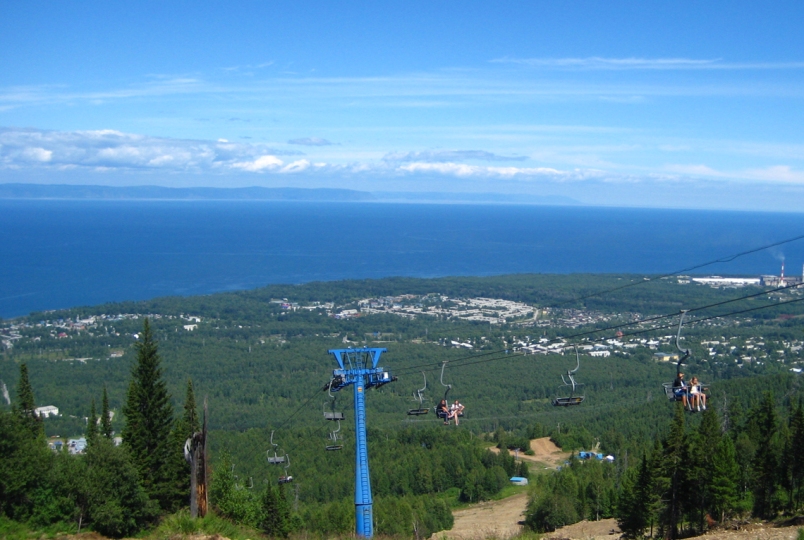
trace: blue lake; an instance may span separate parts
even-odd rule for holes
[[[171,295],[192,295],[258,287],[268,284],[395,276],[427,277],[519,273],[666,273],[765,244],[804,234],[804,214],[572,207],[484,205],[416,205],[412,204],[168,201],[2,200],[0,204],[0,317],[14,317],[34,311]],[[804,241],[800,241],[697,271],[709,274],[747,274],[778,273],[782,256],[787,260],[788,273],[800,274],[804,260]]]

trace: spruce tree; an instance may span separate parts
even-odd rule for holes
[[[27,365],[26,363],[21,363],[20,368],[20,376],[17,388],[17,396],[18,400],[15,405],[14,409],[23,422],[22,423],[30,432],[32,436],[37,437],[44,434],[42,422],[35,412],[36,407],[33,390],[29,380]]]
[[[736,508],[739,500],[739,486],[740,472],[734,445],[729,437],[723,437],[719,443],[713,455],[713,466],[710,489],[712,500],[712,506],[715,514],[722,523]]]
[[[793,509],[795,513],[802,505],[802,497],[804,490],[804,450],[804,413],[804,406],[800,402],[793,414],[791,421],[791,474]]]
[[[675,539],[679,537],[679,524],[682,517],[685,499],[685,473],[687,441],[685,426],[684,408],[679,401],[676,406],[674,419],[671,426],[670,432],[664,442],[663,474],[667,479],[667,488],[663,497],[666,503],[661,521],[665,529],[665,536]]]
[[[758,448],[754,458],[754,486],[754,515],[764,518],[771,518],[775,515],[774,499],[777,487],[778,460],[774,436],[777,431],[777,415],[773,397],[770,393],[766,393],[756,412],[757,423],[759,432],[758,441]]]
[[[196,408],[192,381],[188,379],[187,390],[182,417],[176,421],[170,436],[170,460],[168,464],[170,483],[170,510],[174,511],[188,502],[190,496],[191,476],[191,467],[184,455],[185,442],[192,437],[194,433],[200,430],[198,415]]]
[[[126,419],[122,434],[124,443],[129,450],[134,463],[143,480],[144,486],[149,496],[158,500],[161,508],[168,510],[173,506],[172,501],[171,476],[169,466],[171,452],[170,443],[171,428],[173,423],[173,411],[166,385],[162,377],[161,361],[158,352],[157,344],[152,335],[147,317],[143,324],[143,329],[137,346],[137,359],[132,371],[132,375],[123,412]]]
[[[104,385],[102,397],[102,407],[100,423],[100,434],[108,439],[112,439],[113,434],[107,390],[105,385]]]
[[[195,400],[193,384],[191,379],[188,379],[187,385],[186,396],[183,411],[183,415],[182,420],[187,431],[187,435],[188,439],[192,434],[200,430],[200,422]]]
[[[94,397],[91,402],[91,407],[89,416],[87,420],[86,436],[87,444],[90,445],[94,443],[98,436],[98,420],[96,414],[96,409]]]
[[[260,527],[266,535],[276,538],[288,538],[290,531],[290,507],[284,489],[284,483],[277,488],[269,484],[263,494],[262,501],[262,512]]]

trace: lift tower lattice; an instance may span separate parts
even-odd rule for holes
[[[388,352],[383,348],[329,349],[338,363],[339,369],[334,370],[332,381],[324,388],[336,391],[354,384],[354,394],[356,445],[355,490],[356,524],[356,535],[370,539],[373,535],[373,505],[370,482],[368,452],[366,433],[365,389],[377,388],[396,379],[377,364],[383,352]]]

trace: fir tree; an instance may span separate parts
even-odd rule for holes
[[[170,442],[171,429],[173,422],[173,411],[166,385],[162,377],[161,363],[156,343],[152,335],[149,322],[146,317],[137,347],[137,359],[132,371],[132,376],[123,413],[126,419],[122,434],[124,443],[130,452],[132,460],[141,476],[146,490],[149,496],[159,501],[160,507],[167,510],[173,506],[173,491],[170,486],[171,478],[169,463],[171,454]]]
[[[800,508],[802,501],[802,495],[804,491],[804,450],[804,413],[804,406],[800,402],[793,414],[791,421],[791,455],[790,459],[791,473],[793,508],[794,512]]]
[[[23,363],[20,366],[20,376],[17,388],[17,394],[18,402],[14,408],[16,412],[23,421],[24,426],[28,428],[33,436],[36,437],[44,434],[42,422],[35,412],[36,407],[33,390],[29,380],[28,373],[27,364]]]
[[[268,536],[276,538],[288,538],[290,531],[290,507],[284,489],[284,485],[280,485],[278,489],[272,485],[269,484],[263,494],[262,501],[262,516],[260,527]]]
[[[777,415],[773,398],[770,393],[766,393],[756,412],[757,425],[759,431],[758,448],[754,458],[754,506],[753,511],[756,516],[764,518],[772,518],[775,512],[774,503],[774,498],[777,486],[778,463],[774,437],[777,431]]]
[[[650,501],[645,492],[649,490],[652,484],[650,476],[650,467],[647,456],[643,456],[639,469],[629,469],[624,475],[618,505],[618,525],[626,538],[641,538],[650,521]]]
[[[710,489],[713,509],[721,522],[734,511],[739,500],[739,486],[740,472],[734,445],[729,437],[723,437],[715,450],[713,458],[713,466]]]
[[[187,390],[182,417],[176,421],[170,436],[170,460],[168,466],[170,479],[171,501],[171,511],[175,510],[188,501],[190,496],[191,476],[191,467],[184,455],[184,448],[186,441],[192,437],[194,433],[200,430],[199,421],[195,403],[192,381],[188,380]]]
[[[112,439],[113,433],[107,390],[105,385],[104,385],[102,397],[102,407],[100,423],[100,434],[108,439]]]
[[[676,406],[674,419],[669,433],[664,443],[663,474],[667,479],[667,488],[663,497],[666,502],[661,522],[670,538],[675,539],[679,537],[679,525],[682,515],[685,498],[685,472],[687,440],[685,429],[684,409],[679,401]]]
[[[96,414],[96,409],[94,397],[91,402],[91,407],[89,416],[87,420],[87,424],[86,433],[87,444],[90,445],[94,443],[98,436],[98,420]]]

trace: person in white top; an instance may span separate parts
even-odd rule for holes
[[[450,414],[449,418],[454,418],[456,427],[459,423],[459,419],[460,413],[464,410],[464,406],[456,399],[450,407]]]

